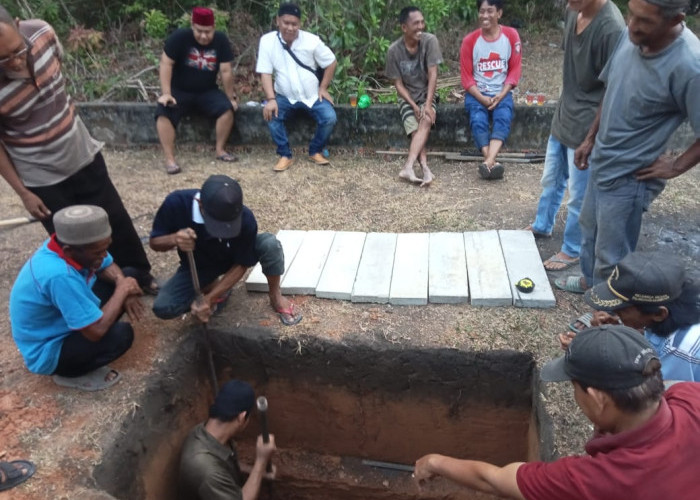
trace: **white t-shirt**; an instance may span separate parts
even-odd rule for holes
[[[311,108],[318,98],[319,82],[315,74],[297,64],[291,56],[284,48],[276,30],[262,36],[259,45],[256,72],[263,74],[272,74],[274,78],[274,89],[276,93],[284,96],[293,104],[300,100],[307,106]],[[318,36],[300,29],[297,38],[291,45],[291,49],[299,60],[311,68],[326,68],[336,60],[334,54],[321,40]]]

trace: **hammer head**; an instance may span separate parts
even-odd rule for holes
[[[257,408],[259,412],[266,412],[268,408],[268,403],[266,397],[262,396],[261,396],[257,398],[256,402]]]

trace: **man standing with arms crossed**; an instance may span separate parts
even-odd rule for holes
[[[610,0],[569,0],[563,42],[564,56],[562,90],[553,119],[547,147],[544,170],[541,181],[543,190],[540,197],[535,220],[528,228],[537,236],[550,236],[568,183],[569,195],[567,206],[567,216],[561,250],[544,262],[544,267],[551,271],[560,271],[578,263],[581,243],[581,233],[578,220],[589,175],[588,170],[579,170],[574,164],[574,150],[582,143],[593,120],[604,91],[604,83],[597,78],[615,48],[620,35],[625,27],[624,19],[616,5]]]
[[[636,248],[641,228],[642,214],[665,186],[665,179],[676,177],[694,167],[700,160],[700,42],[684,24],[684,12],[689,0],[629,0],[628,30],[620,37],[616,50],[600,76],[606,85],[606,91],[597,115],[586,138],[575,152],[575,164],[582,169],[590,167],[590,177],[580,216],[582,234],[581,261],[582,277],[574,276],[555,280],[555,286],[570,292],[580,293],[606,279],[619,261]],[[697,139],[679,156],[674,158],[665,154],[667,141],[687,117]]]
[[[420,184],[421,188],[430,185],[434,177],[427,164],[427,153],[425,148],[431,128],[435,124],[436,114],[435,92],[437,83],[438,65],[443,61],[438,39],[433,35],[425,32],[425,21],[423,15],[418,7],[410,6],[402,9],[399,18],[403,36],[391,44],[387,54],[385,73],[387,77],[393,79],[399,96],[399,110],[406,134],[411,138],[408,157],[398,177]],[[418,158],[423,172],[422,179],[417,177],[413,169],[414,163]]]

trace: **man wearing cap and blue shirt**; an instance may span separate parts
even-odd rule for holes
[[[203,184],[201,190],[191,189],[174,191],[168,195],[156,213],[150,238],[150,245],[153,250],[163,252],[177,249],[180,259],[180,265],[172,278],[164,284],[153,305],[153,310],[156,316],[163,319],[171,319],[190,311],[203,321],[207,321],[217,305],[226,299],[231,289],[244,275],[248,268],[259,262],[268,281],[270,302],[284,324],[289,326],[297,324],[303,318],[292,302],[281,294],[280,280],[284,270],[284,256],[281,244],[274,235],[267,233],[258,233],[257,223],[252,211],[243,205],[243,194],[239,183],[225,175],[212,175]],[[189,266],[188,253],[192,251],[204,301],[197,301]]]
[[[632,498],[638,500],[695,498],[697,491],[697,458],[700,447],[700,383],[678,382],[665,391],[660,362],[651,344],[634,329],[621,325],[606,325],[585,330],[574,338],[564,356],[548,363],[542,368],[541,377],[544,382],[572,381],[575,401],[594,426],[594,435],[586,445],[586,455],[565,457],[553,462],[512,463],[501,467],[483,462],[457,459],[436,454],[425,455],[416,462],[414,476],[419,488],[429,479],[441,476],[473,489],[514,499],[541,500],[614,500]]]
[[[333,52],[315,35],[300,29],[301,10],[297,5],[290,3],[283,3],[279,8],[276,20],[278,31],[269,32],[260,38],[256,70],[261,76],[261,81],[267,102],[263,109],[263,117],[268,123],[272,138],[277,146],[277,153],[280,157],[273,170],[280,172],[288,169],[292,163],[292,152],[288,140],[285,122],[295,110],[301,110],[310,115],[317,123],[316,131],[309,146],[309,160],[318,165],[326,165],[330,163],[322,153],[337,121],[332,98],[327,89],[333,78],[337,63]],[[322,70],[322,77],[316,75]]]
[[[700,285],[688,276],[680,259],[672,255],[657,253],[631,252],[615,268],[607,281],[600,283],[587,291],[584,300],[597,311],[593,314],[588,313],[576,319],[580,324],[580,328],[572,325],[577,331],[590,325],[597,326],[604,324],[623,324],[642,332],[655,349],[662,364],[662,373],[665,381],[689,381],[700,382]],[[577,333],[570,331],[559,336],[562,347],[566,348]]]
[[[270,434],[268,443],[263,442],[262,436],[258,436],[255,461],[245,482],[243,480],[233,439],[247,427],[255,404],[255,393],[248,383],[238,380],[231,380],[222,386],[209,410],[209,417],[206,422],[198,425],[190,432],[183,445],[180,462],[180,481],[184,493],[183,498],[201,500],[255,500],[258,496],[263,477],[274,478],[275,468],[266,476],[266,468],[272,454],[276,450],[274,436]]]
[[[56,231],[32,256],[22,268],[12,288],[9,303],[13,337],[30,372],[52,376],[57,384],[84,390],[98,390],[111,386],[119,380],[120,374],[106,365],[128,350],[133,340],[133,328],[127,323],[117,321],[125,311],[132,320],[139,320],[143,308],[138,298],[141,293],[137,280],[124,274],[136,274],[136,270],[120,269],[107,251],[112,239],[107,213],[100,207],[88,205],[76,205],[59,210],[52,219]]]

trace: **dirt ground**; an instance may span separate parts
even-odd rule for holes
[[[243,187],[245,204],[256,214],[260,230],[274,232],[280,229],[415,232],[519,229],[531,223],[539,194],[542,165],[507,165],[504,181],[490,182],[479,180],[475,164],[432,159],[431,167],[437,179],[430,188],[422,189],[398,180],[401,159],[341,149],[331,149],[332,167],[318,167],[306,161],[302,145],[295,150],[297,163],[281,175],[270,170],[276,160],[273,147],[234,148],[241,160],[234,164],[215,163],[211,145],[180,147],[178,159],[185,172],[174,177],[164,174],[158,148],[104,151],[110,173],[142,237],[147,237],[155,211],[166,194],[174,189],[197,187],[211,174],[223,173],[238,179]],[[11,338],[6,308],[10,289],[21,266],[47,235],[37,223],[0,230],[0,460],[27,458],[39,465],[35,477],[20,487],[0,495],[0,500],[105,498],[93,489],[92,468],[102,460],[102,451],[108,442],[119,438],[119,423],[141,411],[137,401],[149,378],[193,327],[190,319],[161,321],[150,315],[136,326],[136,340],[131,350],[113,365],[123,373],[123,380],[111,390],[95,393],[81,393],[56,387],[49,378],[28,373]],[[363,305],[305,297],[294,298],[306,317],[296,328],[282,327],[263,294],[248,293],[239,284],[224,314],[214,319],[219,329],[231,325],[265,326],[286,338],[298,338],[300,350],[306,335],[342,340],[351,335],[407,346],[439,346],[470,350],[513,349],[532,352],[539,362],[560,354],[555,337],[573,317],[587,310],[580,297],[556,291],[557,307],[546,310],[439,305],[396,307],[385,305]],[[700,193],[700,172],[696,169],[673,181],[653,204],[642,231],[641,248],[665,248],[676,244],[686,256],[697,259],[697,234]],[[559,453],[580,452],[591,429],[574,405],[568,385],[548,386],[545,398],[555,429]],[[541,75],[541,85],[529,76],[528,89],[557,92],[560,62],[556,35],[528,42],[539,50],[526,52],[526,65],[525,75]],[[2,220],[26,215],[21,203],[6,183],[0,181],[0,211]],[[174,270],[177,255],[148,252],[156,276],[163,281]],[[559,249],[565,211],[560,212],[553,239],[537,241],[543,259]]]

